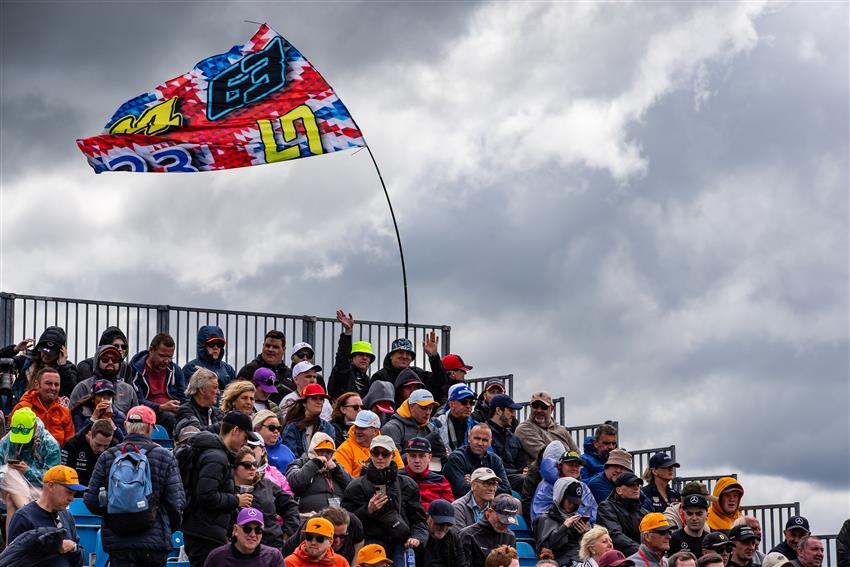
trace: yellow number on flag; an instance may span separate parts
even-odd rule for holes
[[[310,155],[319,155],[323,153],[323,149],[317,123],[314,114],[307,105],[300,105],[279,118],[284,143],[292,142],[297,136],[295,122],[300,120],[303,124],[307,139]],[[276,140],[271,120],[258,120],[257,124],[260,131],[267,163],[271,163],[293,159],[300,157],[300,147],[297,145],[280,148]]]
[[[148,135],[153,135],[162,133],[173,127],[180,127],[184,121],[182,115],[176,111],[176,105],[178,98],[176,96],[161,103],[147,108],[140,116],[136,117],[129,115],[123,117],[114,123],[109,130],[109,134],[135,134],[140,133]]]

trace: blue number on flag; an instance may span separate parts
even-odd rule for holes
[[[117,171],[121,170],[133,172],[147,172],[147,166],[145,162],[141,157],[134,153],[126,153],[118,156],[109,161],[107,165],[110,171]]]

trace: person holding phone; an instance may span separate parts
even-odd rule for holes
[[[540,517],[535,525],[535,534],[536,550],[538,555],[543,548],[548,548],[555,554],[555,558],[559,565],[568,565],[579,560],[579,554],[581,539],[590,527],[590,518],[586,515],[582,515],[578,512],[585,489],[580,481],[570,476],[559,478],[555,483],[553,489],[552,504],[545,514]]]

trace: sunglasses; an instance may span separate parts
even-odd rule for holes
[[[240,528],[246,535],[250,535],[252,533],[256,535],[262,535],[264,530],[263,531],[263,526],[255,525],[257,526],[252,527],[248,525],[241,525]]]
[[[278,432],[283,430],[283,427],[279,425],[266,425],[263,427],[265,427],[271,432]]]
[[[205,345],[209,348],[216,348],[220,349],[223,348],[225,343],[221,342],[209,342]]]
[[[314,396],[310,396],[305,399],[310,400],[319,400],[324,401],[325,399],[325,397],[324,396],[316,395]]]
[[[31,432],[34,428],[32,427],[26,427],[14,426],[10,428],[10,432],[12,433],[19,434],[27,434]]]
[[[549,408],[549,406],[548,405],[542,402],[535,402],[531,404],[532,409],[545,410]]]
[[[256,463],[254,462],[241,461],[236,464],[236,466],[242,467],[248,469],[256,469]]]
[[[471,398],[467,398],[465,399],[457,400],[459,403],[465,406],[474,406],[475,404],[475,399]]]
[[[372,450],[371,449],[370,454],[373,456],[383,458],[389,458],[391,455],[391,453],[386,451]]]
[[[502,387],[498,386],[493,386],[487,389],[487,391],[491,393],[502,394],[504,393],[504,389]]]
[[[104,363],[111,363],[115,364],[120,363],[122,359],[120,357],[110,356],[104,356],[99,359],[99,360]]]
[[[355,409],[358,411],[362,410],[365,406],[361,404],[359,405],[346,405],[342,407]]]
[[[328,538],[325,536],[308,533],[306,534],[305,535],[305,540],[309,542],[315,541],[319,543],[324,543]]]
[[[307,359],[311,358],[313,353],[312,353],[308,351],[301,351],[297,353],[294,356],[298,358]]]

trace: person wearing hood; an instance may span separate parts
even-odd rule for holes
[[[364,408],[374,412],[380,417],[382,424],[385,424],[390,417],[395,413],[395,400],[393,384],[382,379],[371,384],[367,393],[363,398],[363,404]]]
[[[294,388],[291,384],[291,370],[283,360],[286,347],[286,339],[284,333],[278,330],[270,330],[265,333],[262,349],[255,359],[249,362],[238,371],[237,377],[246,380],[251,380],[256,370],[262,367],[270,369],[275,375],[276,379],[277,394],[272,395],[272,400],[279,404],[284,396],[292,392]]]
[[[77,364],[78,380],[81,381],[103,374],[98,372],[97,357],[101,352],[101,347],[108,346],[114,347],[120,353],[120,361],[112,376],[108,379],[130,383],[133,377],[133,373],[132,369],[127,362],[129,342],[125,334],[119,327],[113,326],[109,326],[101,334],[95,356],[85,359]],[[129,407],[122,410],[126,413]]]
[[[42,422],[61,448],[67,440],[73,437],[75,433],[74,423],[68,408],[62,405],[58,399],[60,388],[60,377],[57,371],[51,367],[44,367],[37,372],[32,379],[30,388],[22,397],[19,403],[15,406],[11,415],[23,408],[30,408]]]
[[[542,479],[535,492],[531,509],[531,519],[533,524],[551,505],[554,484],[561,478],[571,477],[578,481],[583,460],[577,452],[565,450],[560,441],[554,441],[547,446],[544,453],[540,469]],[[582,488],[581,494],[582,501],[578,511],[581,515],[589,517],[591,525],[596,523],[597,513],[597,503],[588,486],[579,480]]]
[[[286,423],[282,435],[284,444],[298,457],[304,457],[311,443],[311,437],[320,431],[334,439],[335,431],[332,425],[321,416],[328,397],[320,384],[309,384],[302,390],[302,396],[293,403],[286,414]]]
[[[176,413],[181,403],[186,401],[185,390],[186,386],[184,376],[180,367],[172,361],[176,346],[173,338],[166,333],[159,333],[153,337],[148,350],[141,351],[134,356],[130,363],[135,372],[133,382],[139,402],[153,409],[157,416],[157,423],[163,426],[172,436],[176,418]]]
[[[113,402],[114,408],[126,414],[129,409],[139,404],[135,388],[131,385],[131,368],[124,360],[124,352],[113,344],[106,344],[98,347],[95,355],[92,359],[92,365],[89,376],[77,383],[70,396],[69,407],[75,407],[83,400],[92,395],[92,387],[96,381],[109,381],[115,390]],[[121,342],[122,338],[116,337],[113,342]]]
[[[75,430],[77,434],[89,428],[96,420],[105,419],[112,424],[116,439],[121,443],[126,432],[125,426],[126,414],[114,406],[115,389],[113,383],[106,380],[99,380],[94,383],[91,390],[91,395],[81,400],[71,408],[71,414]]]
[[[616,478],[614,490],[607,499],[599,504],[597,522],[607,529],[616,549],[629,556],[637,552],[641,542],[640,524],[647,511],[642,506],[643,496],[640,489],[643,482],[639,477],[628,471],[622,473]]]
[[[449,451],[455,450],[467,444],[469,431],[476,423],[471,416],[472,410],[475,403],[475,393],[464,384],[459,384],[452,387],[449,391],[448,400],[445,412],[435,417],[433,421],[437,426],[442,441]]]
[[[398,338],[391,343],[391,351],[384,356],[383,367],[372,375],[369,383],[373,384],[377,381],[386,381],[393,385],[401,371],[408,368],[414,371],[428,390],[434,393],[441,393],[446,386],[448,380],[438,352],[439,340],[435,332],[426,333],[423,348],[428,357],[431,373],[410,364],[416,359],[416,353],[410,340],[406,338]]]
[[[360,476],[363,464],[369,462],[369,452],[372,439],[382,434],[379,417],[375,413],[368,410],[361,410],[348,432],[348,439],[339,446],[335,455],[337,461],[351,476],[355,478]],[[396,448],[393,459],[399,469],[405,466],[397,449]]]
[[[418,486],[414,480],[398,473],[398,468],[393,459],[396,448],[392,439],[384,435],[379,435],[372,440],[370,447],[370,459],[360,477],[353,480],[345,490],[341,503],[342,507],[353,512],[362,522],[366,540],[384,546],[397,563],[404,564],[403,554],[406,547],[416,549],[427,544],[428,532],[425,512],[422,506]]]
[[[586,516],[579,513],[579,508],[582,503],[582,496],[586,490],[580,481],[572,477],[562,477],[555,482],[549,507],[536,523],[534,531],[535,535],[536,549],[538,554],[545,548],[550,549],[554,554],[558,565],[568,565],[579,561],[579,552],[581,539],[590,527],[590,519]]]
[[[286,567],[348,567],[348,561],[340,555],[336,554],[332,548],[334,536],[334,526],[328,519],[316,517],[308,520],[303,531],[304,540],[299,545],[293,554],[286,557],[285,562]]]
[[[730,530],[735,520],[743,514],[740,511],[741,501],[744,494],[744,488],[737,480],[731,477],[722,477],[716,484],[713,491],[713,496],[717,498],[711,505],[708,512],[707,524],[712,531],[716,531],[721,530],[726,531]]]
[[[340,334],[335,358],[335,362],[328,380],[328,393],[335,399],[347,392],[355,392],[361,397],[366,395],[370,384],[368,370],[376,358],[371,343],[364,341],[352,342],[354,319],[350,313],[346,315],[345,311],[340,309],[336,313],[337,320],[341,323],[343,330]]]
[[[60,376],[60,382],[59,397],[69,397],[79,379],[76,366],[68,360],[68,354],[66,344],[66,334],[63,328],[56,326],[51,326],[46,328],[34,345],[32,357],[15,357],[16,365],[18,365],[18,376],[13,385],[13,391],[16,400],[20,400],[26,391],[32,387],[32,380],[38,371],[46,367],[54,368]]]
[[[196,351],[197,357],[186,364],[182,370],[184,376],[191,377],[198,368],[205,368],[215,373],[219,382],[219,387],[222,391],[236,376],[235,369],[225,361],[226,351],[226,340],[222,329],[217,326],[208,325],[199,327],[197,335]]]
[[[411,368],[406,368],[399,373],[394,383],[395,396],[394,401],[395,407],[398,408],[410,395],[414,391],[420,389],[425,389],[425,385],[416,373]]]
[[[286,478],[294,494],[299,500],[299,509],[301,513],[307,513],[316,512],[328,506],[339,506],[345,489],[352,481],[351,475],[335,461],[336,446],[331,435],[323,432],[317,432],[311,438],[306,456],[296,459],[291,463],[286,471]]]
[[[613,423],[607,421],[597,427],[592,437],[585,438],[583,459],[585,464],[582,467],[580,479],[587,484],[591,478],[602,471],[611,451],[617,447],[618,441],[618,433],[616,428]]]
[[[391,416],[381,429],[382,433],[392,438],[397,447],[401,447],[404,451],[410,440],[419,437],[426,438],[434,450],[433,454],[442,460],[447,457],[445,448],[441,442],[435,447],[439,438],[439,433],[436,428],[431,422],[431,416],[438,406],[432,394],[426,389],[419,389],[413,391],[407,399],[403,401],[395,414]]]

